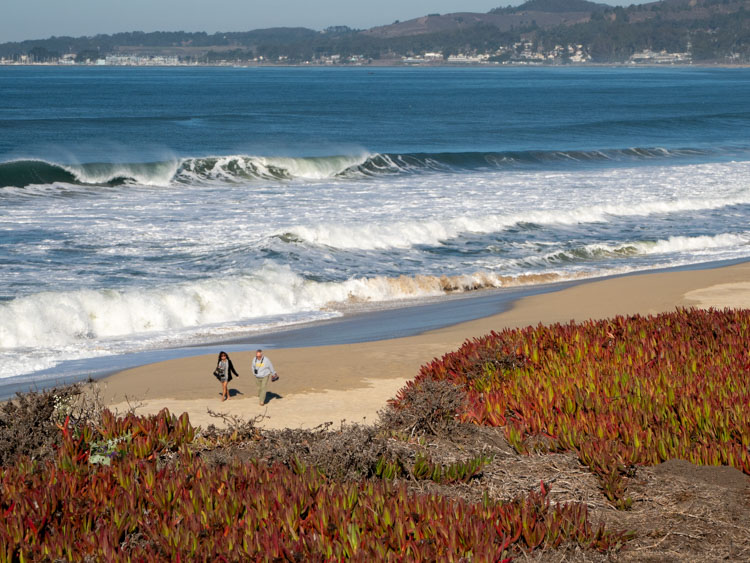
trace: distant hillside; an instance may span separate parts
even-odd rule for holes
[[[663,0],[655,2],[630,7],[623,11],[627,14],[627,22],[634,23],[654,19],[665,21],[680,21],[684,22],[697,21],[709,21],[713,18],[728,15],[735,15],[742,20],[746,20],[750,9],[750,0]]]
[[[68,53],[93,52],[104,54],[127,52],[131,48],[154,48],[158,50],[164,48],[188,48],[199,49],[235,47],[250,47],[260,44],[289,44],[317,37],[319,32],[305,28],[269,28],[242,32],[222,32],[211,34],[203,32],[128,32],[109,35],[102,34],[90,37],[56,37],[40,40],[31,40],[0,44],[0,56],[12,56],[16,54],[25,54],[34,49],[41,49],[60,54]]]
[[[402,22],[395,22],[390,25],[376,27],[366,31],[364,33],[380,37],[394,37],[433,33],[454,32],[474,26],[490,26],[505,31],[532,26],[543,28],[587,22],[593,12],[599,12],[612,8],[604,4],[599,4],[582,0],[531,0],[519,6],[493,9],[488,14],[463,12],[440,15],[434,14]]]
[[[535,35],[545,46],[572,41],[585,45],[594,61],[615,62],[626,60],[635,52],[645,50],[675,52],[689,52],[695,62],[739,61],[750,62],[750,0],[662,0],[662,1],[622,8],[618,7],[592,14],[591,22],[565,27],[558,27]]]
[[[518,6],[497,8],[485,13],[460,12],[448,14],[435,14],[365,30],[338,26],[319,31],[303,28],[277,28],[221,33],[155,32],[151,33],[136,32],[88,37],[54,37],[47,39],[0,44],[0,58],[40,62],[55,61],[64,54],[74,54],[79,61],[92,61],[111,55],[166,56],[179,57],[181,61],[205,63],[224,62],[338,63],[351,62],[358,64],[381,60],[399,60],[403,57],[418,57],[428,52],[439,53],[446,59],[453,54],[473,55],[484,54],[484,61],[514,61],[523,53],[524,60],[568,63],[572,52],[578,62],[622,62],[640,51],[687,53],[689,61],[750,63],[750,0],[665,0],[624,8],[580,0],[530,0]]]
[[[597,11],[602,11],[613,8],[610,5],[591,2],[584,0],[530,0],[519,6],[513,7],[501,7],[490,10],[490,13],[513,13],[525,11],[530,12],[562,13],[569,12],[585,12],[589,13]]]

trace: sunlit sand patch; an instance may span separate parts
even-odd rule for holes
[[[378,421],[378,414],[406,383],[406,378],[368,379],[364,381],[365,386],[343,390],[324,390],[284,395],[280,398],[272,398],[262,407],[258,405],[257,397],[253,395],[254,383],[242,398],[233,398],[223,403],[218,398],[182,399],[148,398],[115,404],[109,407],[114,413],[125,413],[133,407],[137,415],[154,415],[164,408],[175,414],[187,412],[193,425],[205,428],[212,424],[218,427],[227,425],[222,419],[211,416],[208,411],[251,419],[259,415],[265,416],[257,425],[264,428],[314,428],[329,421],[337,425],[344,421],[348,423],[373,424]]]
[[[750,308],[750,282],[737,282],[735,283],[720,284],[688,292],[684,296],[686,300],[696,302],[696,306],[703,308]]]

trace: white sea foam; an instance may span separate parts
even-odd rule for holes
[[[629,257],[656,255],[664,255],[676,265],[687,263],[681,256],[686,255],[692,257],[698,256],[704,253],[710,253],[714,260],[735,258],[743,247],[750,247],[750,232],[744,233],[727,233],[710,236],[673,236],[666,239],[651,241],[637,241],[614,244],[593,243],[576,250],[555,250],[544,255],[532,256],[529,262],[534,262],[538,264],[551,263],[556,263],[563,259],[572,262],[583,260],[610,258],[621,259]],[[722,251],[728,252],[726,256],[722,255]]]
[[[298,179],[317,180],[333,178],[351,168],[355,168],[365,162],[371,155],[366,154],[319,157],[271,157],[240,155],[183,159],[175,171],[174,180],[185,183],[202,182],[216,180],[232,183],[256,178],[265,179]]]
[[[173,182],[168,189],[63,187],[88,192],[87,197],[18,199],[0,209],[0,231],[11,234],[0,274],[0,304],[0,377],[33,372],[69,359],[209,340],[259,327],[317,319],[334,314],[346,303],[372,303],[523,283],[534,283],[750,256],[745,221],[750,198],[748,162],[585,170],[497,170],[450,173],[375,175],[369,179],[348,177],[368,155],[335,161],[323,159],[255,160],[247,182],[221,180],[223,167],[240,166],[239,161],[202,159],[201,181]],[[309,180],[280,182],[290,171]],[[689,223],[697,217],[703,222],[698,230]],[[275,176],[268,181],[255,181],[265,173]],[[183,166],[175,175],[193,173]]]
[[[379,302],[439,295],[449,292],[560,280],[560,276],[552,273],[514,277],[485,272],[456,276],[402,276],[394,278],[380,276],[369,279],[352,279],[339,282],[316,282],[303,279],[288,268],[268,265],[255,275],[205,280],[156,289],[102,290],[84,290],[64,292],[48,292],[22,297],[0,305],[0,354],[12,355],[16,360],[1,362],[0,378],[21,374],[33,363],[36,370],[48,367],[54,356],[57,360],[90,357],[126,347],[128,342],[181,342],[199,335],[223,336],[241,330],[246,331],[257,323],[267,327],[275,323],[274,318],[311,313],[307,318],[335,315],[336,306],[366,302]],[[27,349],[36,349],[33,359],[24,357]]]
[[[339,225],[323,224],[292,227],[288,233],[308,243],[342,249],[379,250],[391,248],[406,248],[417,245],[434,245],[465,233],[483,234],[497,232],[522,223],[542,225],[570,225],[608,222],[613,217],[639,216],[715,209],[733,205],[750,203],[750,194],[743,197],[722,199],[699,199],[684,201],[662,201],[617,205],[600,205],[569,210],[529,211],[521,213],[455,217],[447,220],[393,221],[378,223]]]
[[[663,240],[639,242],[631,244],[622,244],[611,248],[611,252],[620,252],[632,249],[638,254],[671,254],[687,252],[695,253],[708,250],[725,249],[733,249],[750,244],[750,233],[725,233],[712,236],[697,236],[693,237],[679,236],[673,236]],[[598,245],[588,245],[593,248]]]
[[[334,177],[353,167],[357,166],[365,162],[371,156],[368,154],[360,154],[362,155],[309,158],[256,158],[265,168],[274,167],[284,169],[292,178],[315,179],[322,179]]]

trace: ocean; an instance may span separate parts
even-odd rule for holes
[[[352,311],[379,310],[493,288],[527,287],[627,273],[750,258],[750,69],[676,68],[190,68],[0,67],[0,382],[19,385],[86,376],[145,356],[158,360],[185,348],[340,317]]]

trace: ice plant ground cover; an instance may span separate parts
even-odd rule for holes
[[[474,504],[433,494],[414,494],[405,485],[380,479],[340,482],[327,479],[321,472],[298,461],[288,466],[251,461],[209,466],[190,448],[198,442],[186,414],[178,419],[164,410],[157,416],[116,418],[105,411],[99,426],[81,425],[73,430],[69,417],[61,425],[62,440],[54,458],[40,463],[25,459],[2,471],[0,506],[3,516],[0,526],[0,561],[81,560],[282,560],[297,561],[452,560],[503,561],[522,549],[555,548],[565,543],[603,552],[618,548],[628,537],[590,524],[585,503],[550,504],[545,487],[508,502],[485,500]],[[109,462],[102,462],[102,444],[107,443]]]
[[[106,410],[82,417],[72,406],[75,395],[23,396],[0,407],[0,562],[63,560],[337,560],[372,561],[553,559],[638,561],[679,556],[695,560],[739,559],[750,550],[748,484],[749,416],[749,311],[679,311],[669,314],[507,330],[465,343],[460,349],[423,367],[417,378],[402,390],[374,427],[351,426],[338,429],[262,431],[249,423],[224,433],[192,427],[186,415],[114,416]],[[709,467],[674,465],[677,458],[708,465],[724,465],[722,473],[695,472]]]
[[[405,388],[395,402],[396,406],[403,400],[404,392],[426,380],[449,380],[466,392],[466,401],[458,415],[464,422],[503,427],[507,440],[518,452],[575,450],[580,460],[600,477],[603,491],[616,506],[627,509],[632,502],[627,493],[627,477],[636,465],[654,465],[670,459],[684,459],[698,465],[728,465],[750,475],[750,310],[684,310],[653,316],[618,317],[614,319],[507,330],[469,341],[458,350],[423,367],[418,377]]]

